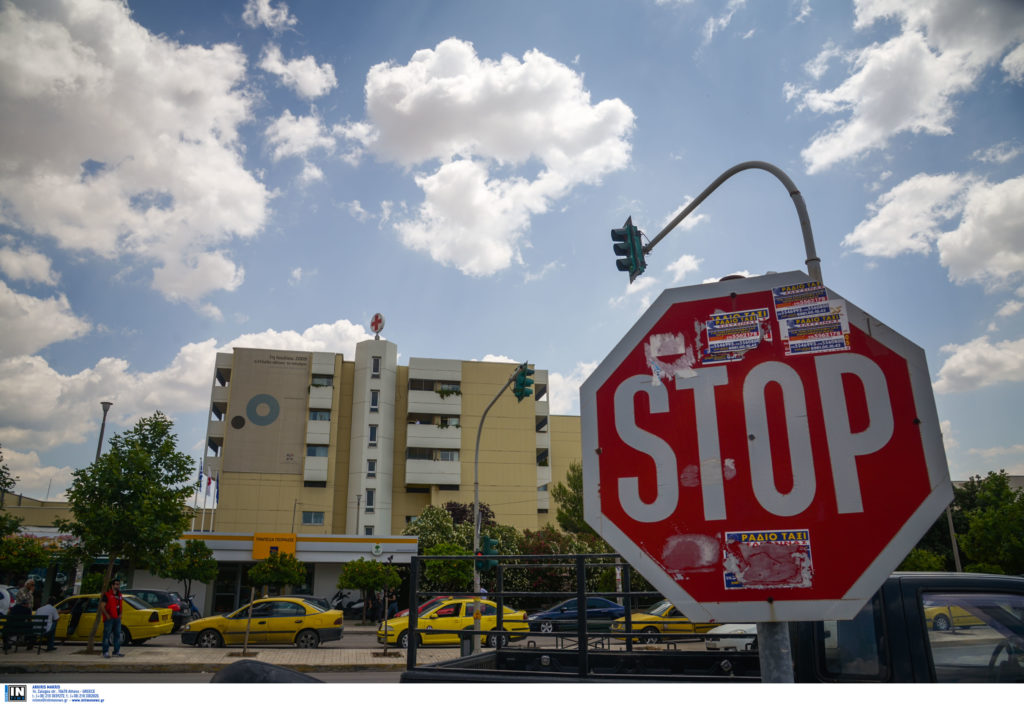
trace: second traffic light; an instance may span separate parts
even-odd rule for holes
[[[497,539],[489,538],[485,536],[481,536],[482,547],[476,553],[476,567],[478,571],[486,571],[495,568],[498,564],[497,560],[491,559],[482,559],[486,556],[498,554],[498,543]]]
[[[530,387],[534,385],[534,380],[530,378],[534,374],[534,370],[528,367],[528,363],[524,362],[519,368],[516,374],[513,385],[513,393],[516,397],[518,401],[522,401],[523,399],[532,395],[532,390]]]
[[[619,271],[629,271],[631,283],[646,270],[646,265],[641,238],[643,233],[632,224],[631,215],[621,228],[611,229],[611,237],[614,243],[613,248],[615,255],[622,258],[616,260],[616,265]]]

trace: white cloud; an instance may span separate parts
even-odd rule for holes
[[[817,80],[821,79],[827,71],[829,64],[833,59],[841,57],[844,53],[831,41],[825,44],[823,48],[816,57],[804,65],[805,71],[813,78]]]
[[[725,10],[720,16],[708,18],[705,23],[702,31],[703,37],[703,44],[706,45],[711,42],[715,34],[727,28],[731,22],[734,15],[737,10],[745,6],[747,0],[729,0]]]
[[[985,149],[975,151],[971,156],[971,158],[987,163],[1000,164],[1006,163],[1014,159],[1024,151],[1020,143],[1013,141],[1005,141]]]
[[[75,468],[66,466],[62,467],[48,466],[43,465],[37,452],[33,451],[22,453],[3,447],[4,464],[8,465],[12,477],[18,478],[13,490],[20,494],[42,500],[60,501],[66,499],[65,491],[72,481],[71,473]]]
[[[292,87],[301,98],[311,99],[325,95],[338,85],[332,66],[327,63],[318,66],[313,56],[306,56],[300,59],[285,61],[279,47],[271,43],[264,48],[259,66],[263,70],[280,77],[285,86]]]
[[[996,315],[1000,317],[1009,317],[1014,315],[1024,309],[1024,301],[1018,300],[1011,300],[1004,303],[997,312]]]
[[[673,283],[678,283],[683,281],[687,274],[698,271],[703,260],[688,254],[684,254],[674,262],[668,265],[667,269],[673,273]]]
[[[318,115],[294,116],[287,108],[279,118],[269,125],[265,132],[269,146],[273,148],[272,157],[275,161],[289,157],[305,157],[311,152],[319,149],[330,152],[335,147],[335,141],[326,131]]]
[[[983,182],[974,183],[968,190],[962,218],[958,228],[939,236],[937,243],[941,263],[948,268],[950,279],[958,283],[976,281],[992,287],[1004,284],[1024,273],[1024,175],[998,184]]]
[[[38,236],[49,236],[63,249],[154,263],[159,268],[181,270],[206,260],[195,252],[214,251],[225,257],[224,246],[235,237],[252,237],[262,229],[267,213],[270,192],[243,167],[237,127],[251,116],[251,99],[243,87],[246,59],[239,47],[223,44],[208,47],[184,45],[153,35],[132,20],[127,5],[111,0],[56,0],[47,4],[21,0],[0,5],[0,143],[4,144],[0,174],[0,195],[6,203],[0,222]],[[206,281],[194,298],[214,289],[230,289],[233,279]],[[180,295],[163,287],[168,280],[154,275],[153,286],[172,299]]]
[[[59,279],[58,275],[51,269],[52,263],[49,257],[27,246],[21,246],[17,250],[7,247],[0,248],[0,270],[11,280],[19,280],[50,285],[56,285]]]
[[[486,362],[507,363],[520,364],[521,362],[504,355],[486,354],[481,361]]]
[[[958,447],[959,443],[954,437],[952,428],[952,424],[949,420],[940,421],[940,426],[944,448],[947,452]]]
[[[851,66],[851,76],[831,91],[806,90],[799,107],[826,114],[847,113],[850,117],[836,121],[801,153],[810,174],[873,150],[885,148],[892,137],[903,132],[949,135],[952,131],[956,96],[973,88],[981,72],[1024,38],[1024,4],[1011,2],[986,4],[982,11],[974,0],[924,0],[914,3],[885,0],[861,0],[857,5],[856,29],[867,29],[881,19],[899,19],[902,34],[882,43],[877,43],[845,55]],[[1014,58],[1005,69],[1013,76]]]
[[[302,281],[303,275],[303,271],[301,267],[295,267],[291,272],[289,278],[289,284],[293,286],[298,285]]]
[[[56,342],[75,339],[89,332],[92,326],[84,320],[74,315],[66,297],[62,294],[48,299],[42,299],[13,291],[4,282],[0,280],[0,328],[3,332],[0,336],[0,358],[34,353]],[[11,388],[1,386],[6,402],[10,399]]]
[[[918,174],[880,196],[870,208],[873,212],[872,217],[860,223],[843,240],[843,245],[867,256],[891,257],[908,252],[923,253],[930,252],[943,224],[961,212],[969,179],[955,174],[934,175]]]
[[[738,277],[747,278],[753,275],[747,270],[739,270],[728,274],[724,274],[720,276],[706,278],[700,283],[704,284],[720,282],[727,277]]]
[[[563,374],[556,372],[549,372],[549,410],[551,414],[566,415],[579,414],[579,387],[593,372],[599,366],[597,361],[591,362],[578,362],[573,370],[567,374]]]
[[[394,223],[404,245],[430,254],[435,260],[471,275],[488,276],[520,260],[519,247],[532,215],[547,212],[552,202],[565,196],[577,185],[598,183],[605,174],[626,166],[631,152],[627,138],[634,124],[633,112],[617,98],[593,104],[579,73],[534,49],[520,59],[507,55],[498,60],[480,59],[471,44],[452,37],[431,49],[418,50],[407,64],[384,63],[371,67],[365,85],[367,113],[365,122],[338,126],[335,133],[358,144],[350,156],[365,150],[406,167],[433,168],[416,173],[414,179],[426,196],[412,219]],[[510,172],[526,165],[539,165],[539,172],[524,177]]]
[[[950,355],[943,364],[938,373],[938,378],[933,387],[936,393],[949,393],[969,391],[993,385],[1024,381],[1024,339],[991,343],[986,335],[962,345],[953,344],[942,346],[941,351]]]
[[[1007,75],[1007,80],[1013,82],[1019,83],[1024,82],[1024,42],[1004,57],[1000,67]]]
[[[609,299],[609,304],[616,307],[620,306],[630,301],[634,301],[639,297],[639,309],[645,309],[650,306],[652,289],[654,292],[660,287],[660,283],[658,279],[650,276],[643,276],[628,284],[628,277],[625,290],[622,296],[616,297]]]
[[[270,29],[278,31],[297,25],[297,19],[289,13],[288,5],[282,1],[273,6],[271,0],[247,0],[242,16],[244,21],[251,27],[256,28],[262,25]]]
[[[980,449],[974,448],[970,449],[969,453],[989,459],[1015,454],[1024,453],[1024,444],[1016,444],[1016,445],[1005,447],[996,447]]]
[[[530,283],[542,279],[550,273],[562,267],[561,263],[555,262],[548,262],[537,272],[527,271],[524,275],[524,283]]]
[[[350,202],[342,203],[346,208],[350,216],[354,219],[360,222],[367,222],[372,217],[370,213],[363,208],[359,200],[354,200]]]
[[[677,229],[681,231],[686,231],[694,229],[699,225],[708,221],[711,217],[706,214],[695,214],[692,211],[687,217],[678,224]],[[662,224],[658,231],[666,226],[693,201],[693,197],[687,197],[684,202],[661,220]]]

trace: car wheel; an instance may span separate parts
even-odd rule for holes
[[[132,645],[133,643],[131,638],[130,631],[126,627],[122,626],[120,639],[122,645]]]
[[[640,642],[646,644],[656,644],[660,642],[659,634],[657,629],[653,627],[648,627],[641,630]]]
[[[223,640],[219,633],[212,629],[207,629],[200,633],[196,640],[197,647],[211,648],[223,646]]]
[[[402,649],[407,649],[409,645],[409,633],[404,631],[397,636],[396,642]]]
[[[946,631],[950,629],[950,620],[945,614],[938,614],[933,620],[933,629],[936,631]]]
[[[553,632],[554,628],[553,622],[549,621],[542,621],[539,625],[540,632],[545,633],[549,633]]]
[[[499,642],[502,647],[509,645],[509,635],[503,632],[498,634],[492,633],[487,636],[486,643],[487,647],[494,648],[498,647]]]
[[[317,648],[320,642],[320,638],[316,631],[308,629],[305,629],[297,634],[295,641],[295,643],[298,648]]]

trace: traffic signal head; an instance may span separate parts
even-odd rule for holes
[[[498,543],[497,539],[489,538],[485,536],[481,536],[481,548],[476,551],[476,567],[478,571],[487,571],[495,568],[498,564],[497,560],[489,559],[485,559],[485,556],[498,554]]]
[[[532,395],[532,390],[530,387],[535,383],[530,377],[534,375],[534,370],[528,367],[528,363],[524,362],[519,368],[514,379],[513,392],[519,402]]]
[[[615,255],[620,258],[616,260],[617,270],[629,272],[631,284],[646,268],[645,257],[641,240],[642,232],[632,224],[631,215],[621,228],[611,229],[611,237],[614,243],[613,248]]]

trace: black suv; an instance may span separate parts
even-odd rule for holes
[[[135,596],[156,608],[166,608],[171,610],[173,625],[172,633],[176,632],[186,623],[190,620],[191,609],[183,600],[177,592],[157,589],[135,588],[131,589],[122,589],[122,593]]]

